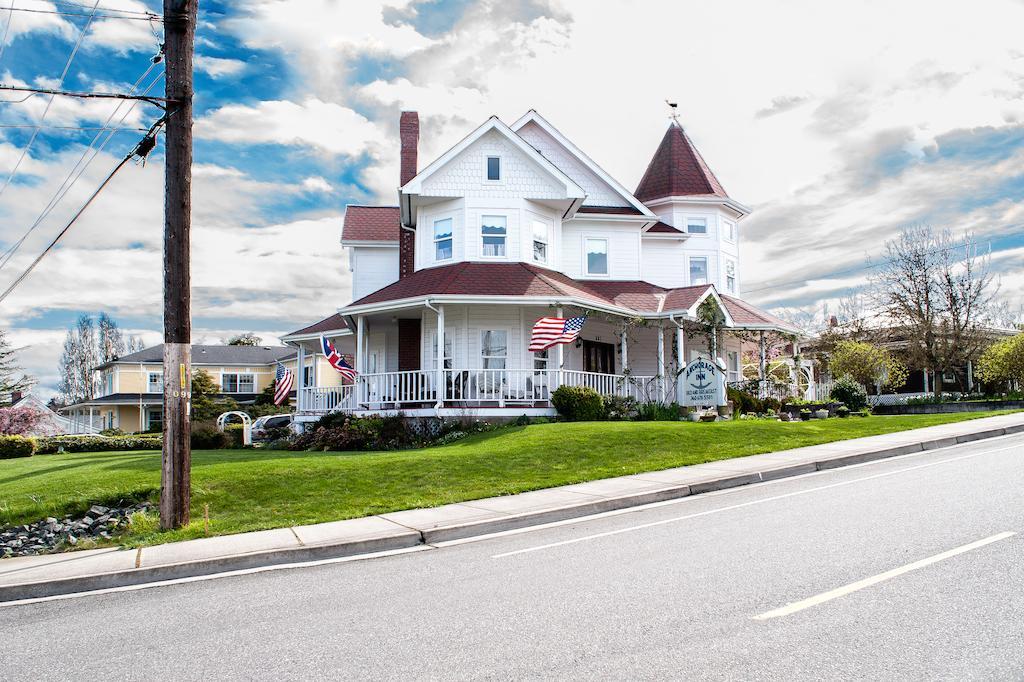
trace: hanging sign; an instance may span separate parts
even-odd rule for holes
[[[724,377],[721,368],[707,358],[699,357],[687,364],[683,376],[684,392],[682,405],[687,406],[713,406],[724,405],[726,402]]]

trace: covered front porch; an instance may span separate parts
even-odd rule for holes
[[[691,359],[716,357],[728,382],[741,382],[743,349],[772,331],[741,325],[725,314],[722,327],[711,333],[684,313],[640,316],[576,304],[559,306],[496,301],[471,303],[426,300],[415,304],[349,316],[349,329],[334,331],[330,337],[340,353],[348,355],[359,374],[353,382],[344,382],[328,365],[327,376],[334,385],[325,385],[323,368],[297,373],[297,421],[307,423],[336,410],[362,414],[400,411],[410,416],[554,416],[551,395],[560,386],[585,386],[605,396],[628,397],[642,403],[681,403],[681,387],[675,378]],[[587,314],[588,319],[575,343],[559,345],[537,354],[528,350],[533,323],[543,316],[568,317]],[[298,347],[299,367],[307,367],[319,353],[319,337],[293,338],[285,339]]]

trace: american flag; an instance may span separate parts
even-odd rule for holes
[[[289,397],[294,381],[293,373],[278,361],[276,373],[276,385],[274,397],[274,405],[280,405],[288,401]]]
[[[352,366],[335,348],[332,343],[322,336],[321,341],[322,351],[329,364],[345,378],[351,382],[354,382],[357,375],[356,371]]]
[[[533,326],[529,348],[530,352],[542,351],[554,345],[571,343],[577,339],[587,319],[585,316],[567,318],[545,317],[538,320]]]

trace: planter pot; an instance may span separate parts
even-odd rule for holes
[[[700,417],[700,421],[705,422],[713,422],[718,420],[718,415],[713,413],[711,414],[705,414]]]
[[[817,410],[813,413],[814,418],[819,419],[826,419],[830,416],[829,409],[821,409]]]
[[[691,411],[686,415],[686,419],[691,422],[697,422],[701,420],[700,414],[695,411]]]

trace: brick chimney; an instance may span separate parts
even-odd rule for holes
[[[16,403],[23,398],[23,391],[13,391],[11,394],[11,400],[12,404]]]
[[[418,114],[414,111],[402,111],[400,119],[400,186],[405,186],[417,173],[417,165],[419,130]],[[400,229],[399,238],[399,280],[414,273],[415,266],[415,233],[405,229]]]

